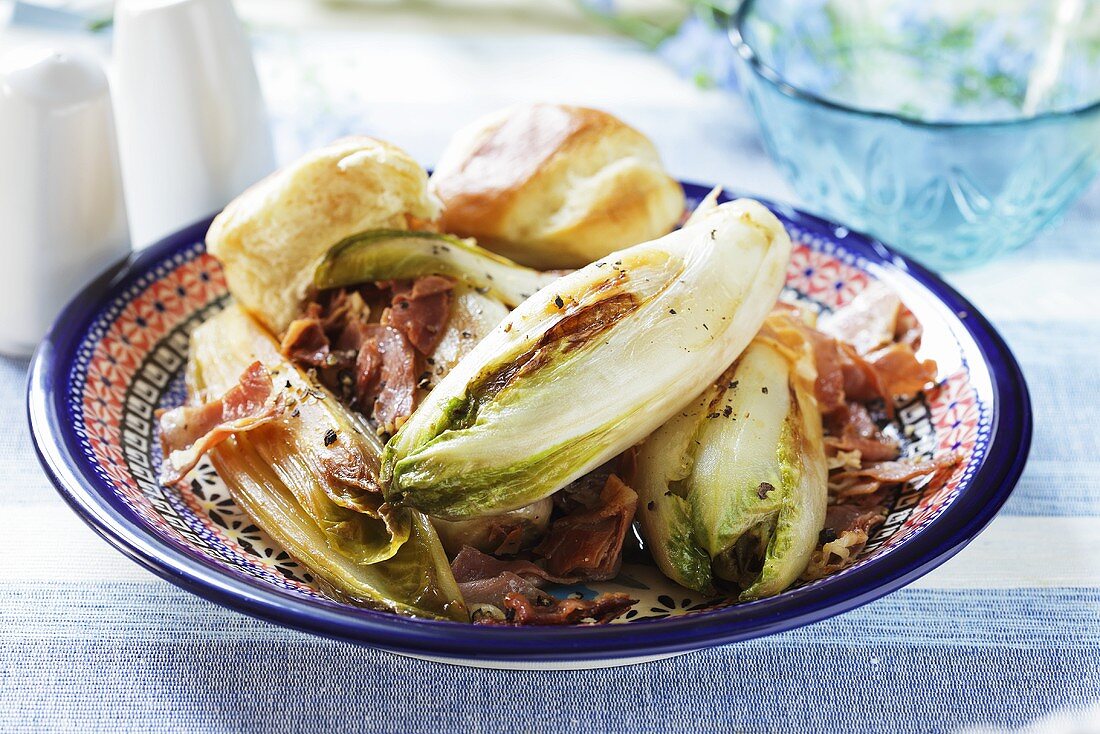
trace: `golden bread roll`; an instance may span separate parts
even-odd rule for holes
[[[207,250],[221,261],[232,296],[274,333],[280,335],[301,310],[318,263],[333,245],[346,237],[370,229],[408,229],[408,217],[431,221],[438,215],[438,204],[428,193],[426,172],[403,149],[366,137],[350,137],[311,152],[247,190],[216,217],[207,234]]]
[[[441,223],[445,231],[476,238],[480,244],[528,266],[544,269],[581,267],[613,251],[664,235],[678,223],[685,207],[682,188],[664,171],[655,147],[645,136],[608,113],[587,108],[547,104],[510,108],[473,123],[454,136],[431,178],[432,187],[443,203]]]

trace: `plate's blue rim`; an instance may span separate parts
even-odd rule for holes
[[[696,615],[618,625],[559,628],[502,628],[408,618],[293,595],[249,578],[229,574],[211,560],[181,551],[143,526],[138,517],[85,462],[74,429],[64,421],[66,384],[77,346],[103,304],[156,263],[191,244],[203,240],[212,217],[196,223],[125,259],[90,284],[66,306],[35,354],[29,375],[27,412],[37,453],[44,469],[63,498],[89,526],[125,555],[163,578],[206,599],[268,621],[320,635],[403,653],[469,662],[564,663],[666,655],[773,634],[816,622],[858,607],[906,585],[952,557],[987,525],[1009,496],[1023,470],[1031,444],[1032,414],[1027,386],[1015,358],[997,331],[969,302],[930,271],[871,237],[845,229],[844,247],[873,264],[905,272],[956,314],[966,312],[966,318],[957,320],[981,350],[993,388],[990,442],[985,457],[967,488],[938,518],[914,537],[873,563],[815,586],[797,589],[779,596]],[[790,223],[822,238],[836,240],[839,226],[786,205],[760,199]],[[684,182],[686,193],[701,198],[711,187]]]

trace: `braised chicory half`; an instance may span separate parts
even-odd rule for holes
[[[194,429],[236,502],[270,535],[315,573],[335,595],[369,606],[403,614],[461,620],[468,615],[439,539],[429,521],[416,511],[385,504],[376,479],[381,444],[371,430],[320,385],[279,353],[277,344],[258,323],[234,304],[198,328],[192,336],[187,381],[191,403],[159,416],[166,441],[180,440],[179,431]],[[239,401],[236,407],[220,407],[221,431],[193,417],[243,390],[267,394],[249,404]],[[169,462],[169,479],[190,467]],[[244,426],[240,422],[247,411],[257,414]]]
[[[752,339],[781,291],[791,244],[775,215],[755,202],[741,200],[718,206],[695,223],[657,240],[619,251],[557,280],[527,299],[450,371],[385,447],[383,474],[387,499],[449,520],[508,512],[546,497],[636,444],[682,408],[685,395],[695,395],[729,365]]]

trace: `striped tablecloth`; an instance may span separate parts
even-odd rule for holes
[[[1100,433],[1095,426],[1100,382],[1100,189],[1095,187],[1058,228],[1007,260],[949,278],[992,319],[1018,355],[1033,392],[1036,429],[1032,457],[1023,480],[997,520],[958,557],[906,589],[841,617],[781,635],[630,668],[575,672],[495,672],[438,666],[289,631],[204,602],[138,568],[93,535],[63,504],[38,468],[23,417],[25,362],[0,360],[0,521],[0,731],[393,731],[397,732],[566,731],[949,731],[974,726],[1018,727],[1052,712],[1100,701]],[[674,174],[781,199],[793,198],[765,157],[746,109],[727,93],[698,90],[629,42],[593,36],[485,36],[368,34],[297,37],[266,33],[257,39],[258,61],[283,158],[347,132],[365,132],[398,142],[428,164],[437,157],[450,132],[481,112],[520,100],[560,100],[600,106],[624,117],[654,138]]]

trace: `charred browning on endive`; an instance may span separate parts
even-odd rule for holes
[[[564,317],[545,332],[535,347],[517,361],[520,366],[514,377],[520,377],[531,374],[550,361],[555,353],[565,354],[590,344],[601,334],[640,306],[638,300],[632,293],[618,293],[606,299],[581,306]]]
[[[451,420],[443,430],[457,430],[473,424],[477,417],[479,407],[494,399],[518,379],[532,375],[558,355],[563,355],[591,344],[601,334],[638,307],[639,300],[631,293],[618,293],[603,300],[581,306],[568,313],[543,334],[535,345],[517,358],[495,369],[484,372],[472,383],[466,398],[451,414]]]

